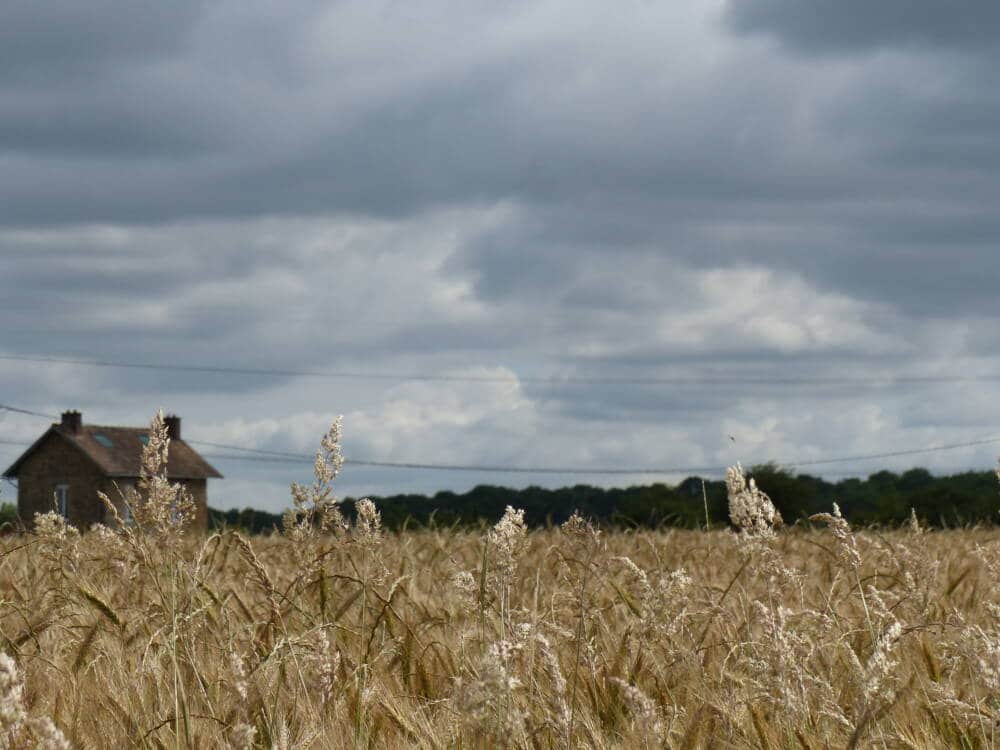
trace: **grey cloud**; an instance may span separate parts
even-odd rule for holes
[[[993,46],[1000,30],[1000,9],[991,0],[960,0],[943,4],[934,0],[888,0],[872,3],[861,0],[821,0],[804,4],[792,0],[738,0],[728,3],[728,22],[739,32],[772,34],[798,51],[807,54],[836,52],[847,53],[891,47],[909,48],[918,47],[947,48],[961,51],[971,46],[983,48]]]
[[[0,144],[9,153],[8,178],[0,184],[1,222],[28,224],[44,221],[155,221],[200,216],[342,212],[397,216],[448,203],[509,198],[603,200],[612,194],[659,195],[668,200],[746,196],[747,192],[786,197],[828,191],[832,181],[781,173],[765,158],[780,149],[782,92],[761,75],[710,84],[717,95],[704,99],[704,74],[679,56],[669,63],[691,66],[679,91],[670,86],[654,39],[629,50],[611,37],[595,47],[575,35],[586,31],[552,25],[522,40],[516,26],[479,46],[457,38],[451,51],[432,46],[439,32],[405,23],[406,14],[396,8],[377,18],[344,10],[340,35],[373,33],[363,24],[384,23],[372,51],[356,49],[336,36],[325,46],[311,39],[312,25],[330,26],[337,7],[300,4],[273,18],[270,26],[240,23],[251,14],[237,11],[227,23],[210,13],[192,14],[187,44],[164,50],[167,61],[104,68],[83,84],[58,81],[28,88],[8,84],[0,114]],[[746,127],[736,139],[724,124],[748,106],[774,100],[774,115],[760,108],[756,134]],[[481,9],[470,5],[455,17],[436,19],[455,29],[480,19]],[[609,18],[623,36],[636,33],[643,19]],[[638,98],[618,83],[633,76],[642,81]],[[650,23],[668,23],[670,14],[647,12]],[[530,5],[519,10],[530,20]]]
[[[677,207],[664,203],[658,216],[640,201],[635,205],[608,205],[601,210],[537,207],[480,237],[451,263],[456,272],[470,274],[484,300],[521,299],[545,292],[543,298],[594,310],[602,306],[634,311],[649,306],[659,292],[665,298],[683,298],[688,293],[669,275],[674,260],[705,268],[758,264],[802,274],[823,290],[844,292],[876,303],[892,305],[915,317],[952,317],[988,313],[994,303],[996,275],[1000,267],[995,247],[1000,235],[989,201],[962,201],[931,182],[913,187],[898,182],[902,195],[878,196],[878,200],[812,201],[795,202],[793,211],[785,202],[754,202],[749,207],[720,202]],[[588,265],[612,256],[619,260],[613,266],[622,273],[602,276],[587,275]],[[1000,199],[1000,189],[988,189]]]
[[[25,0],[14,0],[5,4],[0,34],[0,81],[36,85],[48,85],[72,82],[84,86],[91,76],[104,74],[109,66],[141,65],[179,53],[197,23],[203,3],[199,1],[183,0],[168,3],[101,0],[82,4],[67,0],[55,0],[41,4]]]
[[[106,159],[116,162],[163,157],[184,159],[194,157],[222,144],[222,135],[212,123],[204,121],[179,94],[171,95],[165,92],[152,97],[141,83],[114,81],[104,85],[102,91],[76,90],[63,94],[56,100],[51,97],[38,97],[30,93],[8,96],[5,103],[0,103],[0,141],[8,150],[44,162],[54,158],[81,159],[76,168],[85,172],[92,169],[92,161]]]
[[[6,345],[24,352],[57,351],[85,356],[97,347],[105,358],[172,363],[175,352],[183,352],[179,363],[227,362],[244,366],[285,369],[315,369],[350,360],[356,370],[379,351],[396,351],[414,320],[425,326],[424,343],[412,342],[414,349],[436,344],[441,332],[453,330],[469,341],[468,334],[450,310],[449,285],[439,285],[425,268],[434,266],[433,257],[447,251],[436,247],[441,229],[455,233],[463,222],[474,224],[478,219],[448,215],[401,225],[346,220],[232,222],[141,228],[70,228],[0,233],[0,310],[11,334]],[[228,388],[226,378],[207,379],[207,388]],[[476,324],[485,333],[485,322]]]

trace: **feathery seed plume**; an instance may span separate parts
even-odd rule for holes
[[[757,487],[754,478],[747,479],[741,466],[738,462],[735,467],[728,467],[726,474],[726,482],[730,517],[733,523],[744,534],[750,537],[768,538],[773,536],[775,526],[783,525],[781,516],[768,496]]]

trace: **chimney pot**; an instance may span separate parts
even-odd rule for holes
[[[181,440],[181,419],[179,416],[171,414],[164,418],[164,423],[167,429],[168,437],[172,440]]]
[[[80,434],[82,427],[82,414],[76,410],[62,412],[61,418],[61,426],[72,434]]]

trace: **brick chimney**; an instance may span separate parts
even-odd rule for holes
[[[79,434],[82,429],[82,415],[79,411],[74,410],[63,412],[61,416],[61,427],[72,434]]]
[[[168,436],[172,440],[181,440],[181,418],[173,413],[164,417],[164,423],[166,427]]]

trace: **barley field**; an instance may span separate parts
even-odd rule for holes
[[[184,532],[184,499],[160,472],[167,445],[160,422],[154,420],[141,493],[130,497],[135,524],[77,532],[53,514],[39,518],[36,534],[3,539],[0,558],[0,747],[23,748],[993,748],[1000,723],[1000,533],[990,529],[926,531],[917,524],[884,533],[852,530],[834,508],[811,529],[783,528],[768,498],[735,467],[728,476],[734,530],[601,531],[576,515],[561,527],[528,532],[515,508],[482,531],[431,529],[386,533],[373,504],[362,502],[351,525],[338,513],[331,486],[340,466],[338,424],[323,440],[312,487],[295,486],[283,534],[249,539],[232,530],[202,537]]]

